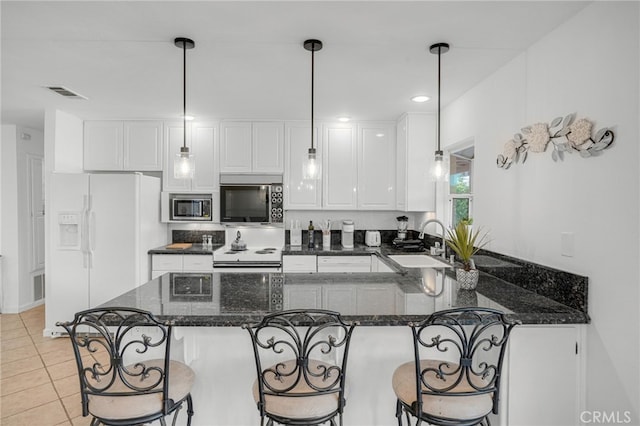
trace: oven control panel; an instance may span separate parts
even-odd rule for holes
[[[283,186],[280,184],[273,184],[271,187],[271,201],[270,199],[271,207],[271,222],[276,223],[282,223],[284,215],[283,210]]]
[[[284,276],[281,274],[269,274],[269,312],[278,312],[283,310],[283,294]]]

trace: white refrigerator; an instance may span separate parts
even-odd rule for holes
[[[55,326],[56,322],[71,320],[76,312],[99,305],[144,283],[149,280],[149,249],[166,244],[168,236],[166,224],[160,223],[160,204],[161,182],[159,178],[147,176],[137,173],[107,174],[85,174],[53,173],[49,195],[50,211],[47,249],[50,253],[47,257],[45,293],[45,335],[58,335],[64,330]]]

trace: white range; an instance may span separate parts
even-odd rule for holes
[[[284,246],[284,228],[273,226],[228,226],[225,231],[225,245],[213,252],[213,267],[216,272],[281,272],[282,264],[282,250]],[[238,246],[245,249],[238,251]]]

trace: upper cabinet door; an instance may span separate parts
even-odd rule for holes
[[[308,150],[310,147],[310,124],[297,123],[287,123],[285,130],[285,159],[284,182],[284,207],[291,210],[300,209],[320,209],[322,206],[321,202],[322,198],[322,179],[308,180],[303,179],[303,160],[308,154]],[[316,146],[317,152],[316,157],[319,164],[322,165],[322,151],[321,146]],[[314,139],[319,141],[317,126],[314,130]]]
[[[123,170],[123,121],[84,121],[83,149],[83,165],[85,170]]]
[[[191,145],[195,161],[195,172],[191,182],[191,189],[194,191],[218,191],[219,177],[216,154],[218,151],[218,123],[194,123],[191,130]]]
[[[134,171],[162,171],[162,122],[158,121],[125,121],[123,127],[124,132],[123,145],[124,158],[123,159],[123,169]]]
[[[162,121],[113,121],[85,121],[84,126],[84,148],[83,157],[85,170],[124,171],[162,171]]]
[[[357,172],[356,139],[353,124],[337,124],[328,124],[323,126],[323,203],[324,207],[331,209],[357,209]]]
[[[284,140],[283,136],[284,128],[283,124],[278,122],[254,122],[252,125],[252,147],[251,151],[252,161],[252,171],[260,173],[282,173],[284,168]]]
[[[221,125],[220,166],[220,172],[225,173],[246,173],[251,172],[252,166],[252,129],[251,122],[223,122]]]
[[[357,155],[358,161],[358,208],[372,210],[395,210],[395,171],[396,167],[395,160],[395,127],[393,123],[387,124],[381,123],[367,124],[358,125]]]
[[[174,161],[176,157],[180,152],[180,148],[183,146],[184,134],[183,122],[167,122],[164,126],[164,146],[165,148],[163,176],[163,191],[173,190],[184,191],[189,190],[191,186],[191,179],[178,179],[174,178]],[[191,129],[189,125],[187,127],[187,141],[186,146],[191,148],[190,139]],[[196,163],[196,174],[198,169]]]
[[[187,141],[186,146],[190,148],[190,152],[193,156],[195,164],[194,176],[190,179],[174,179],[174,160],[179,153],[183,143],[183,125],[181,121],[172,123],[165,123],[165,162],[163,176],[163,191],[178,191],[209,192],[218,191],[219,175],[217,159],[218,145],[218,122],[194,122],[187,124]]]
[[[434,114],[418,113],[407,113],[400,118],[398,122],[397,176],[399,192],[397,209],[403,211],[435,211],[435,194],[436,184],[429,172],[433,163],[436,146],[436,123]]]

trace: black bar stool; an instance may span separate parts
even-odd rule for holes
[[[91,425],[136,425],[158,420],[165,426],[165,417],[174,413],[174,421],[185,400],[187,404],[188,425],[190,425],[193,412],[191,392],[195,377],[193,370],[185,364],[170,359],[171,324],[157,321],[149,312],[126,308],[105,308],[101,309],[91,309],[76,313],[73,321],[56,324],[65,328],[72,344],[78,369],[83,416],[93,416]]]
[[[242,326],[249,331],[253,345],[257,374],[257,378],[253,386],[253,395],[261,417],[261,425],[273,425],[274,422],[285,425],[317,425],[327,422],[335,426],[335,418],[339,417],[339,424],[342,425],[342,414],[346,402],[344,394],[347,363],[350,339],[356,323],[345,323],[338,312],[324,310],[290,310],[265,316],[259,324]]]
[[[502,312],[483,308],[461,308],[437,312],[418,324],[408,324],[412,328],[415,359],[399,366],[393,374],[392,385],[397,398],[396,409],[397,425],[402,426],[403,412],[409,425],[413,416],[416,420],[416,425],[420,425],[423,421],[433,425],[446,426],[463,426],[487,423],[489,413],[498,414],[498,408],[501,371],[504,353],[511,330],[518,323],[507,320]]]

